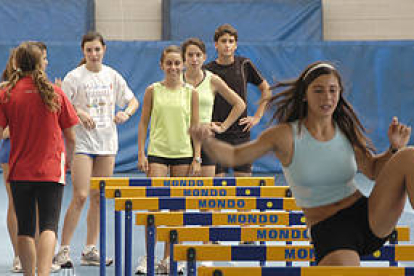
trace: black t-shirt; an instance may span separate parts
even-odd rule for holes
[[[205,69],[209,70],[222,78],[227,84],[233,90],[242,98],[245,103],[247,102],[247,83],[251,83],[257,86],[259,86],[264,80],[260,73],[250,60],[244,57],[235,56],[234,63],[226,65],[218,64],[215,60],[205,65]],[[217,122],[222,122],[226,119],[232,108],[232,107],[220,94],[216,94],[213,111],[212,121]],[[239,126],[239,119],[222,135],[237,135],[242,136],[250,134],[242,131],[245,126]],[[240,118],[247,117],[247,108],[243,113]]]

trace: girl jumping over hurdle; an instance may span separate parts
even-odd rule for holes
[[[267,129],[254,141],[237,146],[232,146],[215,139],[209,126],[200,125],[190,128],[193,138],[201,140],[203,147],[212,159],[227,166],[235,166],[251,162],[269,152],[273,152],[280,161],[288,183],[292,190],[298,206],[302,207],[310,230],[317,263],[323,265],[360,266],[360,256],[371,254],[382,246],[394,229],[402,213],[408,193],[412,207],[414,204],[414,148],[406,147],[411,134],[411,128],[401,124],[395,116],[388,128],[389,149],[381,154],[373,154],[374,148],[355,112],[350,104],[344,97],[344,90],[340,75],[336,68],[328,63],[317,62],[307,67],[295,81],[277,83],[272,89],[287,88],[271,98],[268,107],[276,107],[273,118],[278,124]],[[358,170],[376,183],[369,197],[365,197],[355,186],[355,175]]]

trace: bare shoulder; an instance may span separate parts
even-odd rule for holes
[[[293,150],[293,138],[292,129],[291,125],[287,123],[283,123],[269,128],[262,133],[259,138],[262,142],[266,143],[270,143],[276,156],[283,163],[281,164],[286,164],[290,162],[290,160]]]
[[[268,128],[268,129],[263,132],[263,135],[270,136],[274,136],[274,138],[279,138],[283,140],[284,139],[288,136],[292,137],[292,129],[290,125],[291,124],[285,123],[281,124],[279,124]]]
[[[210,71],[211,75],[211,79],[210,77],[211,84],[215,87],[224,85],[225,83],[219,76],[211,72]]]
[[[152,84],[150,85],[146,88],[146,92],[148,92],[152,93],[154,89],[155,85],[156,84]]]

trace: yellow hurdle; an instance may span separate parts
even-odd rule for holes
[[[270,227],[215,227],[182,227],[161,227],[157,228],[157,241],[170,242],[170,232],[175,230],[178,238],[178,242],[193,241],[202,241],[204,242],[213,241],[212,237],[216,237],[221,236],[220,241],[309,241],[308,230],[306,226]],[[410,229],[406,226],[399,226],[396,228],[398,241],[410,241]]]
[[[132,210],[159,210],[163,209],[176,210],[194,209],[207,210],[236,209],[241,210],[245,209],[288,210],[301,210],[296,204],[294,198],[263,198],[241,197],[189,197],[185,198],[115,198],[115,210],[120,211],[125,210],[126,201],[132,203]]]
[[[244,177],[242,178],[228,177],[155,177],[151,178],[141,177],[95,177],[91,178],[91,189],[99,189],[101,181],[104,183],[105,187],[112,186],[138,186],[143,187],[147,186],[158,187],[181,186],[241,186],[239,187],[248,186],[275,186],[275,181],[274,177]]]
[[[243,275],[254,276],[267,276],[271,275],[275,276],[280,275],[301,276],[408,276],[412,276],[414,272],[414,268],[394,267],[316,267],[198,267],[198,276],[239,276]]]
[[[197,187],[144,187],[118,186],[109,186],[105,188],[105,195],[107,199],[111,199],[115,198],[115,194],[118,193],[120,197],[151,197],[162,196],[175,197],[198,196],[246,196],[269,197],[286,197],[290,190],[288,186],[278,186],[248,187],[237,187],[217,186],[211,187],[207,186]]]
[[[187,251],[190,249],[194,249],[196,253],[196,261],[239,261],[243,260],[278,261],[313,261],[314,257],[313,246],[309,245],[297,246],[272,245],[260,246],[242,246],[220,245],[174,245],[174,260],[179,261],[187,261]],[[360,259],[362,260],[393,261],[414,261],[414,245],[386,245],[381,248],[370,256],[365,256]]]
[[[174,226],[197,225],[213,225],[217,226],[224,225],[234,226],[238,225],[242,226],[263,225],[301,225],[305,224],[305,218],[302,212],[288,212],[280,211],[258,212],[222,212],[218,213],[204,212],[203,213],[197,212],[173,212],[169,213],[163,212],[144,212],[136,213],[135,218],[135,225],[146,225],[149,215],[154,216],[154,226]]]

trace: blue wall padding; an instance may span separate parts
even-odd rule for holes
[[[310,63],[319,60],[330,61],[338,67],[343,77],[347,97],[354,106],[364,125],[368,128],[371,137],[379,150],[385,150],[388,146],[387,129],[392,117],[397,115],[402,122],[414,124],[414,114],[413,110],[414,102],[414,83],[412,75],[414,71],[414,63],[408,61],[414,60],[414,42],[332,42],[298,43],[239,43],[238,54],[250,57],[271,84],[278,80],[295,78]],[[159,59],[163,47],[170,44],[178,44],[174,42],[109,42],[105,62],[120,72],[124,77],[141,103],[145,89],[150,83],[163,79],[163,73],[159,67]],[[126,124],[119,127],[120,143],[120,149],[117,159],[116,172],[123,172],[136,169],[138,148],[137,143],[137,131],[141,108]],[[50,79],[61,77],[76,66],[82,56],[79,43],[49,43],[49,65],[48,72]],[[280,170],[280,165],[273,156],[268,155],[254,163],[254,172],[271,172]],[[249,91],[248,104],[249,114],[253,114],[256,109],[260,94],[255,87],[250,87]],[[0,68],[4,68],[10,47],[15,45],[5,44],[0,44]],[[253,129],[253,138],[257,136],[266,126],[271,114],[266,114],[260,124]],[[208,46],[209,60],[214,56],[214,47],[211,42]]]
[[[0,42],[11,43],[16,43],[25,40],[36,40],[48,42],[55,41],[64,42],[79,41],[84,33],[95,28],[95,15],[94,0],[15,0],[9,1],[1,1],[0,10]]]
[[[219,0],[165,0],[170,3],[165,5],[163,31],[165,40],[182,40],[192,36],[201,38],[205,41],[212,42],[215,29],[220,25],[226,23],[232,24],[239,31],[239,41],[247,42],[260,41],[258,42],[275,41],[322,41],[322,4],[320,0],[229,0],[225,1]]]

